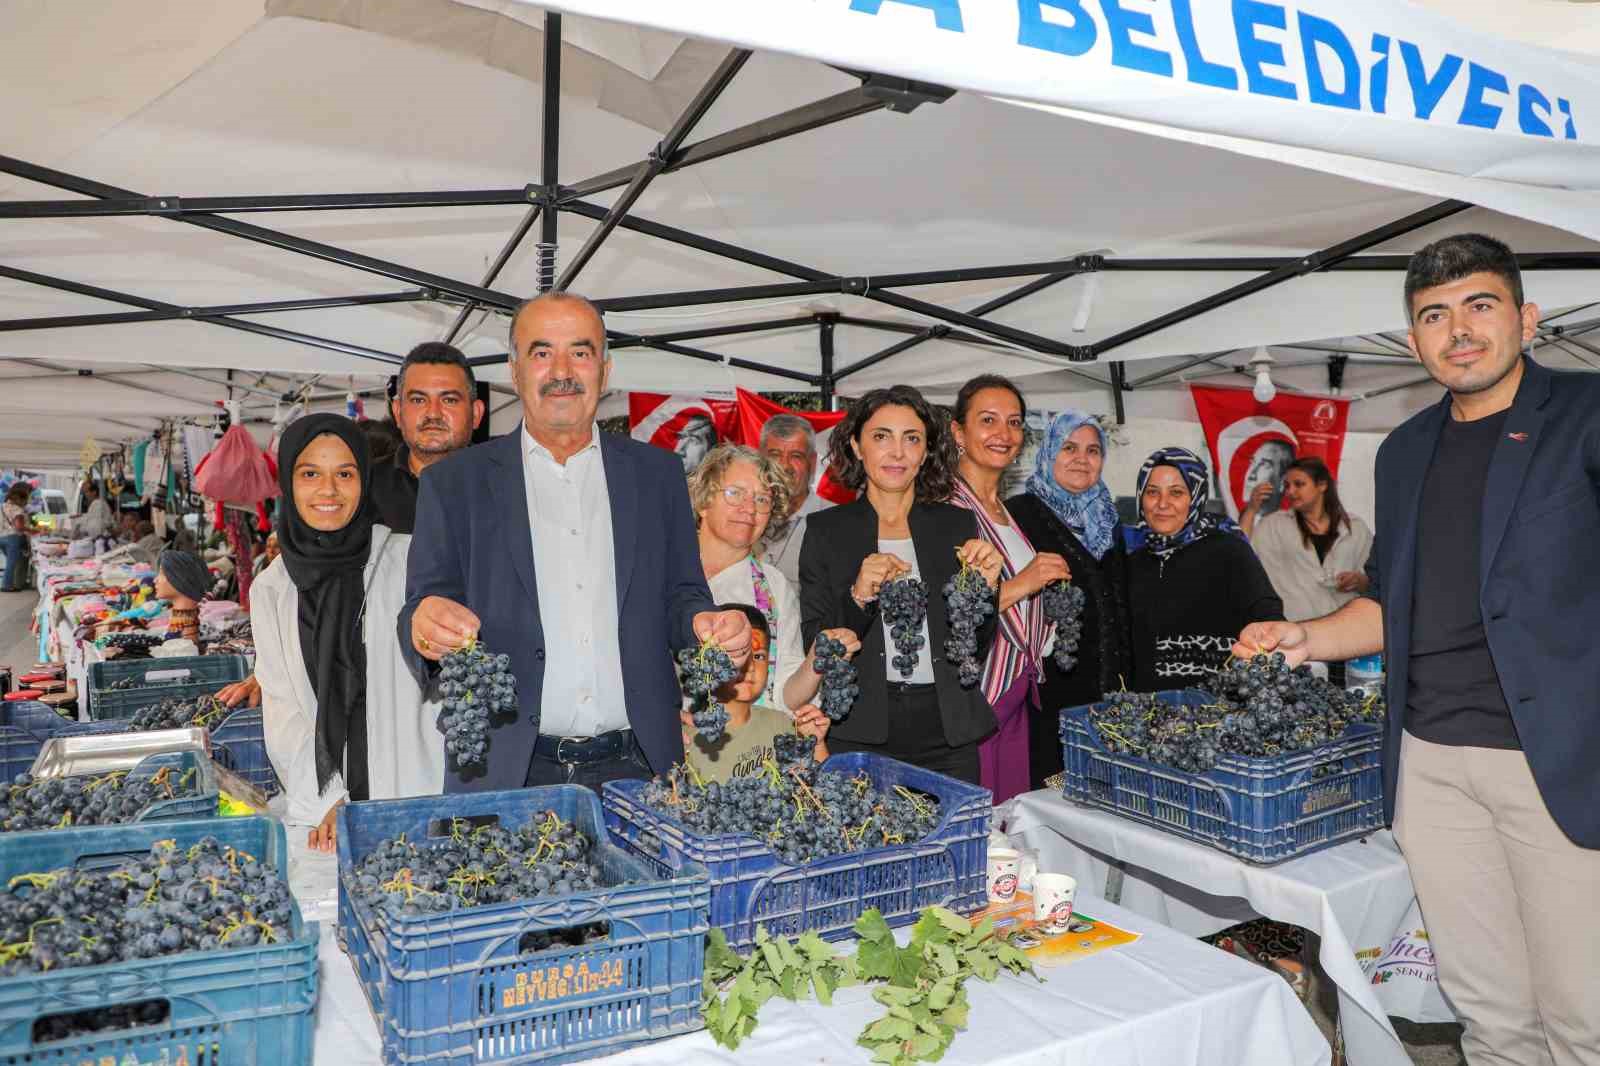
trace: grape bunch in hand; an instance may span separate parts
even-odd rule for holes
[[[948,635],[945,644],[945,653],[948,660],[957,667],[959,683],[966,688],[971,688],[981,680],[984,663],[978,652],[977,632],[995,609],[991,588],[979,570],[964,563],[959,572],[947,581],[943,589],[947,609]]]
[[[1066,581],[1056,581],[1046,585],[1042,591],[1042,603],[1046,616],[1056,627],[1056,636],[1051,658],[1063,672],[1070,671],[1076,664],[1075,654],[1080,644],[1082,632],[1082,613],[1086,597],[1082,589]]]
[[[480,641],[469,641],[465,646],[442,657],[440,677],[444,708],[440,720],[447,753],[454,757],[457,767],[463,769],[483,764],[486,759],[493,716],[515,712],[518,706],[515,676],[511,673],[509,655],[491,653]]]
[[[690,696],[693,721],[699,736],[709,744],[716,744],[724,737],[729,718],[726,708],[715,697],[716,690],[739,676],[739,672],[725,651],[713,641],[707,640],[697,647],[682,649],[677,656],[684,690]]]
[[[844,643],[824,633],[818,633],[814,646],[813,670],[822,677],[817,704],[831,721],[837,722],[845,717],[859,693],[856,669],[847,657]]]
[[[926,641],[921,632],[927,610],[927,587],[918,577],[904,576],[883,584],[879,591],[880,608],[898,654],[892,658],[892,664],[904,678],[910,678],[915,671],[920,651]]]

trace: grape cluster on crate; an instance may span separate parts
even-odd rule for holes
[[[704,781],[683,764],[652,780],[642,792],[643,803],[660,813],[678,820],[695,832],[708,835],[747,834],[767,843],[786,864],[797,865],[828,857],[882,846],[914,843],[936,830],[941,820],[939,799],[901,786],[884,792],[876,788],[866,774],[822,773],[808,757],[786,762],[770,759],[753,773],[734,777],[724,783]]]
[[[963,562],[962,568],[943,587],[947,610],[948,634],[945,644],[945,653],[948,660],[957,667],[959,684],[970,689],[981,680],[985,661],[978,648],[978,631],[995,610],[993,591],[980,571]]]
[[[915,671],[920,651],[926,642],[921,630],[927,614],[927,586],[918,578],[907,575],[882,584],[879,591],[880,610],[898,654],[892,658],[892,664],[904,678],[910,678]]]
[[[227,717],[233,709],[210,693],[186,698],[169,697],[136,711],[128,721],[128,728],[133,731],[142,731],[198,727],[210,730]]]
[[[438,722],[445,739],[445,748],[460,769],[480,765],[486,761],[490,731],[497,716],[516,714],[519,705],[509,655],[491,653],[480,641],[469,641],[465,646],[445,655],[440,662],[440,690],[443,706]]]
[[[133,776],[124,769],[98,775],[34,778],[28,774],[19,775],[10,785],[0,789],[0,832],[65,828],[76,826],[122,824],[134,821],[151,803],[196,794],[194,769],[175,773],[172,767],[164,767],[149,776]]]
[[[1082,589],[1067,581],[1056,581],[1045,585],[1042,594],[1042,604],[1047,619],[1056,626],[1055,642],[1051,658],[1062,672],[1073,670],[1077,662],[1076,655],[1082,636],[1082,613],[1086,597]]]
[[[708,744],[716,744],[724,737],[729,719],[726,709],[715,695],[717,689],[739,677],[739,672],[725,651],[714,641],[707,639],[696,647],[678,651],[677,659],[684,692],[690,697],[692,718],[698,734]]]
[[[70,868],[26,874],[11,879],[13,888],[26,884],[32,891],[0,893],[0,977],[159,956],[188,951],[214,951],[288,940],[291,935],[292,904],[288,885],[273,865],[207,837],[183,850],[169,840],[156,843],[147,855],[126,860],[112,869]],[[83,1032],[101,1028],[91,1019],[75,1019]],[[72,1032],[51,1034],[50,1039],[61,1039]]]
[[[1199,706],[1174,706],[1154,694],[1115,692],[1090,711],[1089,718],[1107,751],[1136,755],[1192,774],[1211,770],[1223,754],[1262,757],[1309,749],[1341,737],[1352,722],[1383,720],[1382,701],[1345,692],[1303,667],[1290,668],[1280,652],[1232,660],[1203,684],[1215,701]]]
[[[453,819],[450,835],[436,843],[416,844],[399,837],[383,840],[355,866],[354,883],[357,894],[375,909],[393,917],[409,917],[497,903],[556,896],[602,887],[602,874],[591,853],[596,844],[575,825],[547,809],[514,830],[497,825],[474,826],[462,819]]]
[[[824,633],[819,633],[814,643],[813,669],[821,678],[817,702],[819,707],[833,723],[842,720],[848,713],[859,693],[856,668],[846,656],[844,643]]]

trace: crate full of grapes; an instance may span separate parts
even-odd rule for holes
[[[249,668],[241,654],[101,661],[90,664],[86,679],[88,691],[87,716],[95,721],[131,718],[143,708],[172,697],[186,698],[213,693],[246,677]]]
[[[709,888],[703,869],[666,879],[607,839],[598,798],[586,787],[557,786],[350,804],[340,809],[338,829],[340,936],[377,1022],[384,1061],[392,1066],[424,1062],[438,1066],[576,1061],[698,1028]]]
[[[935,904],[970,913],[986,905],[986,862],[992,805],[989,791],[928,770],[872,754],[843,752],[816,766],[803,758],[771,762],[763,771],[722,784],[698,782],[681,767],[654,782],[615,781],[602,786],[607,825],[613,836],[666,872],[687,864],[705,867],[711,877],[711,920],[736,948],[749,948],[759,924],[773,934],[793,937],[810,930],[831,938],[849,936],[856,918],[875,906],[892,925],[914,922],[922,909]]]
[[[1371,704],[1359,705],[1332,689],[1309,703],[1295,698],[1279,706],[1268,697],[1232,698],[1249,693],[1191,689],[1147,694],[1116,694],[1102,703],[1062,710],[1060,722],[1065,764],[1064,796],[1216,848],[1256,864],[1276,863],[1372,833],[1383,826],[1381,735]],[[1280,681],[1268,680],[1264,689],[1274,691]]]
[[[304,921],[284,879],[288,855],[283,825],[266,818],[237,818],[0,835],[0,880],[12,887],[0,896],[0,925],[10,941],[0,948],[0,1061],[10,1066],[77,1066],[81,1063],[268,1066],[311,1062],[318,983],[317,923]]]
[[[79,830],[142,822],[160,822],[209,818],[217,813],[219,790],[210,760],[195,750],[157,752],[139,759],[128,768],[107,768],[61,776],[21,775],[0,787],[0,834],[42,830]]]

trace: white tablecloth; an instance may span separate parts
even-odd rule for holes
[[[995,984],[969,980],[970,1028],[958,1035],[942,1062],[950,1064],[1056,1064],[1070,1066],[1327,1066],[1331,1049],[1284,981],[1260,968],[1107,903],[1082,896],[1076,909],[1145,934],[1137,943],[1045,971],[1045,983],[1004,975]],[[758,1030],[736,1053],[719,1047],[701,1031],[619,1053],[611,1061],[630,1064],[736,1063],[740,1066],[868,1063],[868,1053],[853,1042],[863,1027],[883,1012],[864,987],[840,990],[832,1007],[774,999],[763,1009]],[[302,833],[290,829],[291,883],[309,916],[325,919],[320,949],[321,993],[316,1022],[315,1061],[319,1066],[376,1066],[381,1057],[376,1027],[348,960],[337,946],[336,920],[328,903],[334,883],[334,857],[308,852]]]
[[[1103,811],[1074,804],[1055,792],[1039,791],[1021,796],[1000,813],[1010,834],[1039,852],[1039,868],[1073,875],[1083,890],[1099,893],[1113,860],[1126,866],[1121,905],[1190,936],[1206,935],[1260,915],[1306,928],[1321,937],[1319,964],[1337,987],[1347,1052],[1354,1066],[1406,1066],[1410,1061],[1387,1018],[1392,1014],[1423,1022],[1455,1020],[1439,994],[1405,860],[1387,831],[1270,867],[1253,866],[1212,849]]]

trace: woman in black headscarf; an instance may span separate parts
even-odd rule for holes
[[[276,523],[280,554],[252,589],[251,619],[257,646],[256,676],[261,685],[266,745],[288,802],[287,821],[312,826],[311,844],[325,850],[333,847],[337,807],[345,801],[439,793],[443,782],[443,742],[414,679],[401,662],[393,635],[394,620],[403,601],[408,538],[377,524],[367,490],[370,467],[366,438],[357,424],[338,414],[315,414],[293,422],[278,446],[281,499]]]
[[[1235,637],[1248,623],[1283,619],[1282,603],[1244,534],[1233,521],[1205,512],[1209,475],[1203,460],[1184,448],[1170,447],[1157,450],[1144,463],[1136,480],[1141,519],[1126,531],[1134,691],[1147,692],[1191,687],[1228,660]]]

